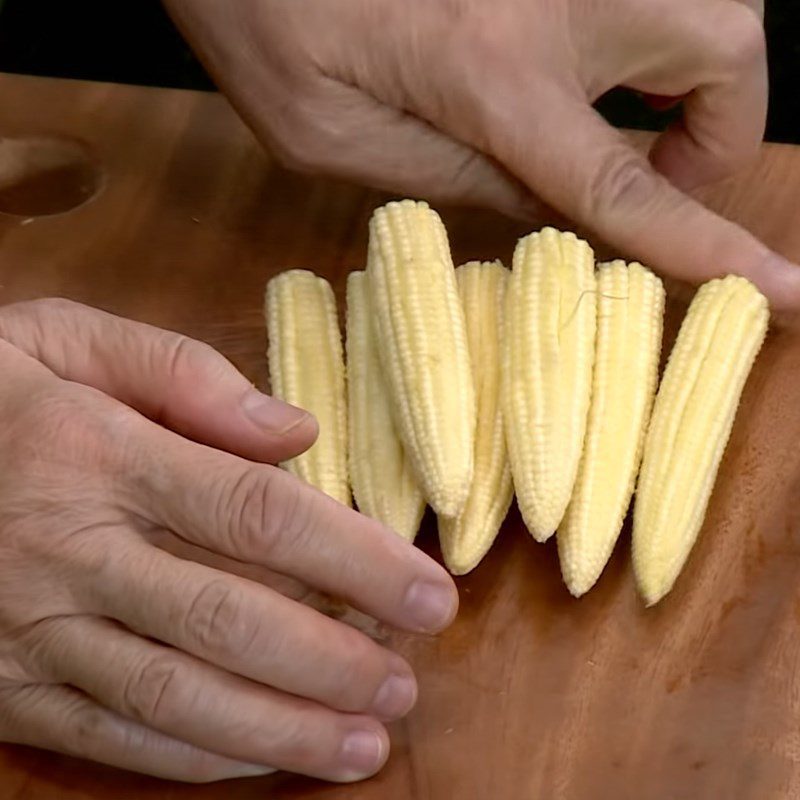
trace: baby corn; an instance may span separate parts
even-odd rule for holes
[[[591,402],[583,453],[572,499],[557,535],[562,574],[571,593],[578,598],[595,584],[607,562],[619,535],[633,492],[657,384],[663,325],[664,291],[661,281],[651,272],[637,263],[627,266],[622,260],[599,266],[597,274],[597,338]]]
[[[316,416],[319,426],[319,438],[308,451],[288,461],[284,466],[299,477],[349,507],[351,500],[347,471],[347,419],[344,362],[334,294],[328,281],[305,270],[291,270],[280,274],[268,282],[265,302],[269,340],[269,363],[273,395],[308,411]]]
[[[745,382],[763,342],[768,326],[767,300],[745,278],[730,276],[708,282],[699,289],[684,321],[668,363],[656,400],[646,439],[634,513],[633,560],[638,587],[647,605],[654,605],[670,591],[687,558],[702,525],[721,459],[728,440]]]
[[[461,301],[464,309],[479,423],[476,434],[475,456],[473,480],[466,506],[456,518],[439,517],[439,535],[445,563],[453,574],[460,575],[471,571],[489,550],[507,513],[513,494],[511,475],[506,446],[500,398],[500,330],[503,318],[508,272],[500,262],[486,263],[472,262],[456,269],[456,274]]]
[[[425,502],[404,452],[393,421],[389,393],[382,372],[373,330],[373,320],[364,271],[349,274],[347,285],[347,365],[349,412],[349,467],[354,496],[360,511],[388,526],[410,542],[415,539],[425,508]]]
[[[503,346],[502,400],[512,474],[522,517],[535,539],[545,541],[557,530],[570,499],[582,450],[590,401],[595,342],[596,302],[593,252],[587,243],[570,234],[546,228],[520,240],[515,251],[506,302],[506,323]]]
[[[392,398],[395,423],[422,490],[431,506],[441,515],[457,516],[466,503],[472,477],[475,428],[475,399],[464,322],[446,231],[438,215],[425,204],[407,200],[380,207],[371,218],[367,276],[382,369]]]

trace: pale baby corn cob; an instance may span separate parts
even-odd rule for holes
[[[456,269],[459,292],[464,310],[479,422],[476,433],[473,480],[466,506],[456,518],[439,517],[439,535],[445,563],[453,574],[462,575],[473,569],[489,550],[507,513],[513,494],[513,490],[500,403],[500,343],[508,272],[500,261],[487,263],[471,262]]]
[[[352,505],[347,472],[347,420],[343,350],[337,318],[336,302],[330,283],[307,270],[291,270],[282,273],[269,281],[266,293],[266,312],[269,340],[268,355],[273,395],[314,414],[319,424],[319,438],[308,451],[288,461],[284,466],[291,472],[345,505]]]
[[[590,400],[596,324],[596,297],[593,250],[573,234],[546,228],[520,240],[514,254],[513,268],[507,291],[503,357],[502,400],[511,467],[519,506],[525,523],[536,540],[545,541],[556,531],[568,504],[573,489],[583,445]]]
[[[355,500],[360,511],[390,527],[406,540],[414,541],[425,509],[425,501],[403,449],[392,417],[390,395],[383,376],[374,335],[373,320],[365,272],[356,270],[349,275],[347,285],[347,367],[349,410],[349,470]]]
[[[572,498],[557,535],[562,574],[571,593],[578,598],[595,584],[607,562],[619,535],[633,492],[657,385],[663,325],[664,291],[661,281],[649,270],[637,263],[626,265],[623,260],[600,265],[597,274],[597,335],[591,404],[582,457]]]
[[[732,276],[710,281],[699,289],[682,325],[660,386],[646,439],[634,513],[633,559],[638,588],[648,606],[656,603],[670,591],[687,558],[702,525],[721,459],[728,441],[743,388],[769,326],[767,300],[744,278]]]
[[[400,437],[425,497],[437,513],[455,517],[466,503],[472,477],[475,428],[475,401],[464,322],[446,231],[438,215],[426,203],[403,200],[378,209],[371,218],[367,274],[381,364],[390,391],[395,420]]]

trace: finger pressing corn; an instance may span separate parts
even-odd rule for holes
[[[508,272],[500,262],[486,263],[472,262],[456,269],[459,292],[464,310],[477,404],[477,416],[480,421],[476,434],[475,457],[473,481],[465,507],[456,518],[439,517],[439,535],[445,563],[454,575],[465,574],[474,568],[489,550],[508,511],[513,493],[500,400],[500,340]]]
[[[319,425],[319,437],[309,450],[290,460],[284,466],[299,477],[345,505],[352,505],[347,470],[347,420],[344,359],[334,294],[328,281],[305,270],[291,270],[279,274],[268,283],[265,302],[269,340],[268,357],[273,394],[280,399],[309,411],[316,417]]]
[[[687,558],[701,528],[716,476],[730,433],[746,379],[765,338],[768,324],[767,300],[745,278],[730,276],[705,283],[697,292],[681,328],[658,392],[646,439],[634,510],[633,563],[639,589],[647,605],[654,605],[670,591]]]
[[[373,319],[364,271],[356,271],[349,275],[347,285],[347,368],[349,404],[349,467],[353,491],[358,508],[364,514],[380,521],[409,541],[415,539],[425,508],[425,502],[402,446],[392,417],[390,395],[381,370],[373,328]]]
[[[664,291],[661,281],[651,272],[637,263],[628,266],[622,260],[599,266],[597,274],[597,340],[589,420],[576,484],[566,515],[558,531],[557,538],[562,574],[571,594],[580,596],[589,590],[598,579],[610,556],[619,534],[632,496],[641,458],[643,442],[656,391],[663,325]]]
[[[379,352],[384,375],[393,401],[394,417],[403,445],[428,502],[442,516],[456,516],[465,506],[472,478],[475,425],[475,400],[464,321],[447,234],[438,214],[425,204],[407,200],[380,207],[371,218],[367,274]]]

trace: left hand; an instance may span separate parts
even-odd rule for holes
[[[340,504],[270,463],[295,456],[313,443],[318,427],[310,414],[257,392],[225,358],[201,342],[62,300],[43,300],[0,307],[0,574],[0,741],[33,745],[177,780],[208,781],[282,769],[337,781],[359,780],[377,771],[390,753],[383,722],[403,716],[415,702],[416,684],[411,667],[401,657],[351,627],[309,608],[303,583],[344,600],[370,616],[401,628],[431,633],[445,628],[457,610],[454,582],[438,564],[380,524]]]

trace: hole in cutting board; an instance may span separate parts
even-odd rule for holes
[[[27,137],[0,137],[0,213],[28,217],[51,215],[65,212],[84,204],[98,193],[102,184],[102,173],[86,146],[77,140],[53,136],[31,136]]]

